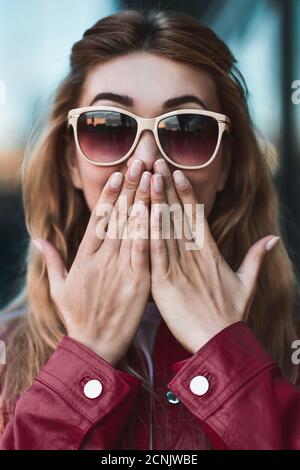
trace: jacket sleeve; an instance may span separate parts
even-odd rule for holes
[[[0,439],[0,449],[87,449],[109,449],[113,448],[126,421],[143,381],[128,373],[115,368],[91,350],[70,337],[64,336],[60,343],[48,361],[41,369],[31,387],[27,389],[17,401],[13,415],[7,424]],[[91,380],[96,380],[102,391],[94,398],[89,398],[84,391],[84,385]]]
[[[236,322],[220,332],[189,358],[171,365],[175,374],[167,386],[199,420],[214,448],[225,449],[300,449],[300,389],[283,377],[279,367],[263,347],[250,328],[243,322]]]

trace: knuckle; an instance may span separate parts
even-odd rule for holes
[[[147,205],[149,201],[149,194],[142,193],[141,191],[137,190],[134,202],[134,204],[138,202],[138,201],[142,201],[145,205]]]
[[[166,190],[169,190],[174,188],[173,180],[171,175],[170,175],[164,178],[164,185]]]
[[[108,213],[97,217],[95,220],[95,222],[94,226],[97,234],[98,230],[103,230],[106,225],[107,225],[109,219],[109,215]]]
[[[106,216],[111,212],[113,205],[112,203],[108,202],[98,202],[98,204],[96,206],[94,213],[96,217],[101,217]]]
[[[98,203],[99,207],[100,206],[107,203],[113,203],[115,200],[120,190],[118,189],[120,188],[113,188],[109,185],[105,185],[103,189],[100,196],[101,200]],[[103,200],[104,198],[104,202]]]
[[[129,179],[128,175],[127,177],[126,175],[124,182],[124,189],[130,191],[136,190],[137,186],[137,182],[133,180]]]
[[[103,223],[99,223],[96,227],[96,234],[97,238],[102,239],[104,239],[106,234],[105,225]]]
[[[134,246],[134,250],[137,255],[143,255],[147,253],[147,245],[145,244],[143,240],[139,239],[137,241],[136,239]]]
[[[166,251],[166,247],[163,245],[165,244],[157,243],[151,248],[151,251],[155,254],[161,255],[165,253]]]
[[[162,205],[165,203],[165,199],[164,195],[158,196],[157,195],[153,198],[152,199],[151,210],[153,210],[155,205],[157,204]]]

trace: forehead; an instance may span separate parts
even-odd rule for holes
[[[104,91],[127,95],[133,98],[135,103],[131,111],[146,113],[156,112],[167,99],[186,94],[192,94],[201,98],[210,110],[220,111],[215,83],[209,74],[205,71],[192,65],[183,63],[153,54],[142,52],[137,52],[118,57],[104,63],[96,65],[89,73],[85,82],[79,106],[87,106],[97,94]],[[102,104],[105,104],[103,99]]]

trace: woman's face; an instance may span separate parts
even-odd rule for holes
[[[193,95],[199,98],[205,105],[208,110],[222,112],[219,101],[215,84],[208,73],[191,65],[184,64],[148,53],[139,52],[112,59],[106,63],[95,66],[89,73],[85,82],[80,102],[78,107],[88,106],[100,92],[108,92],[120,95],[126,95],[132,99],[132,106],[125,105],[113,100],[101,99],[92,104],[97,105],[107,105],[120,107],[146,118],[154,117],[165,112],[189,107],[203,109],[201,105],[191,100],[171,108],[163,109],[163,103],[169,99],[185,95]],[[145,130],[141,135],[138,143],[134,151],[127,160],[118,165],[107,167],[98,167],[83,159],[75,149],[71,165],[71,175],[74,186],[83,191],[88,207],[92,210],[97,202],[103,188],[112,172],[119,171],[124,174],[135,158],[143,160],[145,164],[145,170],[154,173],[153,165],[156,160],[162,158],[151,131]],[[202,169],[192,170],[183,170],[193,186],[199,203],[204,203],[206,217],[210,213],[218,191],[223,191],[225,184],[229,166],[229,158],[221,145],[218,155],[210,165]],[[178,168],[167,162],[172,173]]]

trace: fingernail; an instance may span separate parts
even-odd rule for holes
[[[177,170],[175,171],[174,171],[173,175],[176,186],[177,186],[180,188],[185,188],[187,184],[187,180],[184,174],[181,170]]]
[[[41,242],[36,239],[34,239],[32,240],[35,245],[40,252],[43,253],[43,248]]]
[[[122,182],[123,177],[122,173],[118,172],[114,172],[116,173],[113,173],[110,179],[110,186],[114,189],[116,189],[120,187]]]
[[[170,171],[165,161],[166,160],[160,159],[155,162],[155,167],[159,173],[160,172],[163,176],[168,176],[170,175]]]
[[[269,251],[275,246],[280,239],[280,237],[276,236],[274,237],[270,240],[267,242],[266,246],[266,250]]]
[[[142,168],[142,162],[139,160],[134,160],[130,168],[130,175],[133,177],[137,177],[139,174]]]
[[[150,185],[151,173],[147,172],[144,172],[141,178],[140,183],[140,188],[142,191],[146,191],[148,190]]]
[[[158,174],[154,174],[153,179],[154,177],[154,188],[156,192],[161,192],[163,189],[163,180],[162,175]]]

